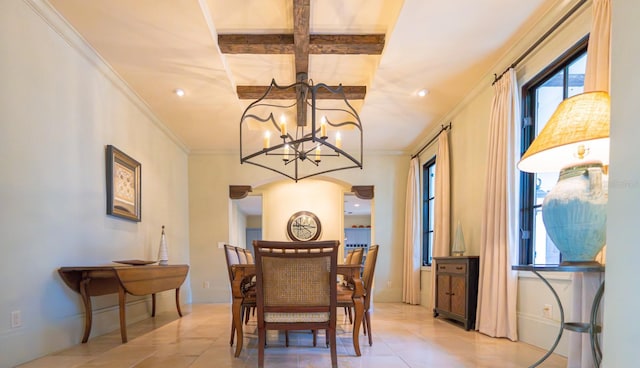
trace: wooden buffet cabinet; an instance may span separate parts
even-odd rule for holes
[[[439,315],[462,322],[467,331],[475,327],[476,311],[478,290],[479,260],[479,256],[453,256],[449,257],[433,257],[435,265],[436,289],[435,293],[436,301],[434,311],[434,318]]]

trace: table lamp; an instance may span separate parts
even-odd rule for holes
[[[542,206],[542,218],[549,237],[554,243],[562,255],[563,264],[595,264],[594,258],[606,243],[606,220],[607,186],[603,179],[603,166],[608,164],[609,154],[610,101],[608,93],[598,91],[584,93],[568,98],[561,102],[543,129],[522,157],[518,165],[519,170],[527,172],[549,172],[560,171],[558,182],[545,197]]]

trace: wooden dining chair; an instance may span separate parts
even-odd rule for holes
[[[347,254],[345,258],[344,264],[351,264],[351,261],[353,257],[353,252],[347,252]]]
[[[256,273],[257,283],[256,292],[258,331],[258,367],[264,367],[264,354],[267,330],[325,330],[328,336],[332,366],[337,368],[336,323],[336,305],[337,291],[335,285],[337,270],[337,252],[340,241],[277,242],[257,240],[253,241],[256,263]]]
[[[244,248],[236,247],[236,251],[238,255],[240,265],[241,264],[249,264],[246,253]]]
[[[362,261],[364,252],[364,248],[357,248],[349,252],[345,261],[345,264],[362,264]],[[344,308],[344,312],[348,317],[350,325],[353,323],[353,317],[352,308],[345,306]],[[343,291],[341,292],[347,292],[345,289],[351,290],[345,280],[342,285],[338,287]]]
[[[349,253],[353,256],[351,258],[347,264],[362,264],[363,256],[364,252],[364,248],[357,248],[352,251]]]
[[[364,308],[363,331],[368,337],[369,345],[372,346],[372,339],[370,315],[369,311],[370,307],[372,292],[372,287],[379,246],[377,245],[372,245],[369,249],[365,262],[362,279],[364,286]],[[355,306],[352,298],[353,292],[352,290],[344,288],[338,288],[338,294],[337,303],[338,307],[350,308],[349,310]]]
[[[248,318],[250,311],[256,307],[256,300],[255,287],[251,287],[251,280],[243,281],[242,288],[244,292],[245,296],[242,301],[241,318],[245,320],[245,325]],[[244,249],[227,244],[224,245],[225,253],[225,257],[227,264],[230,286],[233,287],[234,276],[232,266],[237,264],[241,264],[238,254],[239,250]],[[235,326],[232,318],[230,341],[230,346],[233,346],[235,334]],[[246,257],[244,257],[245,261],[246,264]]]

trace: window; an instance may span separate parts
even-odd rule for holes
[[[522,155],[540,132],[561,101],[567,98],[583,92],[586,63],[587,38],[586,37],[523,87],[523,102],[522,149]],[[556,264],[561,262],[561,254],[547,235],[542,219],[541,209],[544,198],[557,181],[559,173],[527,173],[521,172],[521,201],[520,218],[521,222],[520,241],[520,264]]]
[[[432,260],[434,235],[434,227],[435,209],[434,205],[435,201],[435,176],[436,158],[434,157],[423,165],[423,201],[422,205],[423,211],[423,225],[422,244],[423,248],[422,255],[422,266],[431,265]]]

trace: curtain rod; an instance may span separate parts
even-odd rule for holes
[[[441,125],[441,128],[439,132],[433,137],[415,154],[411,156],[411,160],[412,159],[418,156],[429,146],[437,139],[442,132],[448,129],[451,129],[452,123],[450,122],[446,125]]]
[[[584,4],[588,1],[586,0],[580,0],[557,22],[531,46],[518,58],[507,68],[503,71],[500,75],[494,74],[494,80],[491,85],[493,85],[503,77],[509,70],[509,69],[514,68],[525,58],[543,42],[571,16]]]

